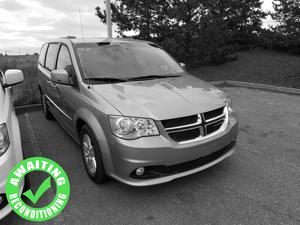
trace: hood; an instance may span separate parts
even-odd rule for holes
[[[211,85],[191,75],[185,75],[180,77],[133,82],[120,83],[116,84],[93,85],[93,89],[115,107],[123,116],[129,116],[151,118],[155,120],[162,120],[187,116],[209,111],[221,107],[225,104],[226,95]]]

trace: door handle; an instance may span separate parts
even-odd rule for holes
[[[49,80],[47,80],[48,85],[49,84],[54,88],[58,87],[57,86],[53,81]]]

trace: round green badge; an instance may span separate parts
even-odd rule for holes
[[[8,176],[6,187],[6,196],[8,201],[14,212],[23,218],[30,221],[38,221],[38,222],[50,220],[60,214],[65,207],[68,201],[70,194],[70,185],[68,177],[63,169],[55,162],[49,159],[41,157],[34,157],[22,161],[15,166]],[[30,189],[24,193],[20,193],[20,186],[24,179],[25,175],[32,172],[43,172],[49,175],[40,185],[35,191],[35,194]],[[34,205],[39,202],[42,197],[49,189],[56,190],[56,194],[52,202],[41,208],[35,207],[30,206],[23,201],[21,197],[24,196]],[[56,187],[52,187],[51,183],[51,179],[53,179]]]

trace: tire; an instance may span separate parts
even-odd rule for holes
[[[84,164],[89,177],[96,183],[102,183],[106,181],[107,180],[107,176],[105,172],[103,164],[101,155],[101,151],[97,140],[96,139],[94,134],[90,128],[86,125],[84,125],[81,130],[80,135],[82,154]]]
[[[40,93],[41,95],[41,99],[43,111],[44,115],[47,120],[53,120],[54,118],[54,117],[51,112],[50,112],[48,103],[47,102],[45,94],[44,95],[41,91]]]

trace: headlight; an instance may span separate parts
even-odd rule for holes
[[[233,107],[231,99],[228,97],[226,100],[226,105],[228,112],[229,115],[233,113],[233,109],[231,108]]]
[[[152,119],[136,118],[131,117],[115,116],[109,116],[109,119],[112,131],[113,134],[121,138],[131,140],[136,139],[141,137],[154,136],[159,135],[159,132],[156,125]]]
[[[0,125],[0,156],[4,154],[7,150],[10,144],[8,132],[7,128],[5,124],[1,124],[3,125]]]

